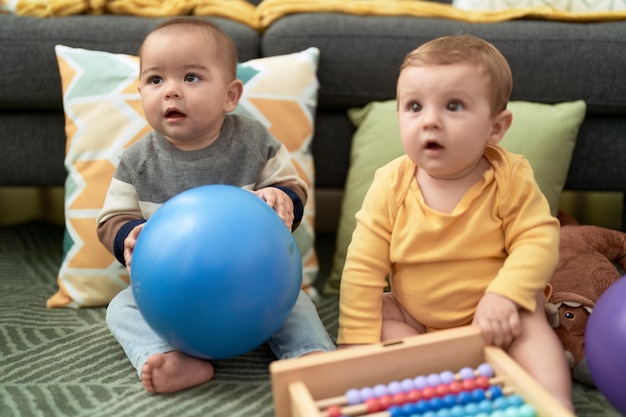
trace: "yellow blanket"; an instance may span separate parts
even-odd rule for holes
[[[177,16],[191,14],[195,5],[196,1],[192,0],[108,0],[106,6],[107,13],[154,17]]]
[[[228,18],[248,25],[253,28],[257,28],[257,19],[255,14],[256,10],[254,5],[244,0],[231,0],[227,1],[211,0],[198,0],[197,4],[194,10],[194,14],[200,16],[218,16]]]
[[[212,16],[229,18],[252,27],[256,27],[255,9],[254,5],[244,0],[107,0],[106,8],[109,13],[156,17],[176,16],[193,14],[200,16]]]
[[[0,0],[0,9],[11,10],[20,15],[43,17],[61,16],[86,13],[93,14],[105,13],[157,17],[184,15],[213,16],[229,18],[261,31],[265,29],[278,19],[288,14],[303,13],[335,12],[359,15],[371,15],[396,16],[400,15],[451,19],[468,22],[498,22],[521,18],[584,22],[626,20],[626,11],[572,13],[545,6],[494,11],[469,11],[456,8],[451,5],[428,1],[414,0],[264,0],[256,7],[245,0]]]
[[[161,17],[189,15],[225,17],[256,28],[257,24],[257,19],[255,15],[255,6],[245,0],[12,0],[0,0],[0,3],[6,3],[5,9],[12,10],[19,15],[41,17],[63,16],[79,14],[99,14],[103,13],[133,15],[151,17]]]
[[[79,14],[91,12],[92,8],[89,0],[53,0],[49,1],[43,0],[19,0],[12,3],[7,1],[9,8],[13,7],[16,14],[26,16],[42,17],[63,16]],[[94,5],[97,7],[97,1]]]
[[[262,29],[266,28],[279,18],[288,14],[312,12],[339,12],[360,15],[400,15],[451,19],[474,23],[483,22],[487,23],[505,21],[514,19],[525,18],[583,22],[622,20],[626,19],[626,12],[611,12],[573,13],[561,11],[547,6],[519,9],[509,9],[498,11],[470,11],[459,9],[450,5],[436,2],[415,0],[271,0],[263,0],[256,10],[257,20],[257,28]]]

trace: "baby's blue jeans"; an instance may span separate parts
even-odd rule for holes
[[[149,356],[158,353],[165,353],[176,349],[154,332],[141,315],[134,298],[131,287],[127,287],[118,294],[110,303],[107,309],[106,320],[109,328],[121,346],[140,377],[142,368]],[[328,352],[334,350],[335,346],[324,327],[320,319],[315,306],[307,294],[300,290],[297,300],[285,323],[267,342],[269,346],[278,359],[295,358],[314,351]]]

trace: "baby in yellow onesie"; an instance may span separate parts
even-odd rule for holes
[[[487,344],[501,347],[571,411],[571,379],[561,344],[546,320],[543,308],[550,278],[558,262],[559,223],[550,213],[549,205],[536,183],[529,162],[522,156],[510,153],[498,144],[512,123],[512,115],[507,106],[512,87],[512,75],[507,61],[495,47],[480,39],[465,34],[435,39],[409,53],[402,64],[397,84],[397,114],[405,155],[379,169],[356,217],[357,223],[348,252],[341,283],[338,345],[342,347],[400,338],[431,331],[473,324],[480,328]],[[391,292],[384,292],[389,277]]]

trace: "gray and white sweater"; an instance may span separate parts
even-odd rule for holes
[[[209,184],[227,184],[250,190],[256,190],[270,186],[277,187],[286,192],[294,203],[294,230],[301,221],[307,197],[307,186],[299,177],[285,146],[270,134],[261,123],[248,117],[230,114],[225,117],[219,138],[206,148],[192,151],[183,151],[171,145],[162,134],[152,131],[123,152],[106,195],[104,205],[97,218],[97,230],[100,241],[124,265],[123,241],[134,227],[146,221],[161,205],[174,196],[188,189]]]

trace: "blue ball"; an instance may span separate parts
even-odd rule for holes
[[[293,308],[300,290],[302,279],[302,263],[297,245],[290,231],[274,211],[256,195],[236,187],[224,185],[207,185],[188,190],[174,197],[161,206],[147,222],[138,239],[134,250],[131,271],[132,290],[139,310],[151,328],[178,350],[196,357],[208,359],[223,359],[247,353],[262,344],[282,326]]]

